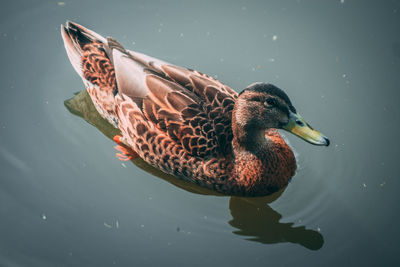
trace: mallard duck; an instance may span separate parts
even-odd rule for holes
[[[105,38],[95,32],[75,23],[68,22],[60,27],[66,50],[73,67],[81,77],[97,111],[116,128],[121,131],[121,136],[116,136],[115,141],[125,147],[121,151],[125,153],[128,160],[134,153],[148,163],[164,172],[185,180],[227,195],[248,196],[262,196],[270,194],[286,186],[296,170],[296,162],[294,153],[276,129],[284,129],[315,145],[329,146],[329,139],[312,128],[297,112],[285,92],[272,84],[264,83],[253,83],[239,93],[211,77],[195,70],[179,67],[137,52],[127,50],[115,40],[109,37]]]

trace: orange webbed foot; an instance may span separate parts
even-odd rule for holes
[[[128,161],[137,157],[138,157],[138,154],[123,142],[123,138],[121,135],[117,135],[113,137],[113,140],[119,145],[115,146],[115,148],[116,150],[120,152],[121,153],[116,153],[117,158],[120,160],[124,161]]]

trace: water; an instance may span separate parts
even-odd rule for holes
[[[394,265],[397,261],[399,231],[397,227],[399,198],[398,155],[400,60],[400,3],[395,1],[229,1],[223,2],[149,1],[15,1],[3,4],[0,14],[1,79],[0,102],[0,266],[87,266],[234,265],[271,266],[290,265],[317,266]],[[252,199],[218,196],[159,174],[139,161],[122,163],[116,159],[110,130],[87,109],[84,95],[80,94],[81,106],[73,108],[63,103],[84,87],[67,59],[59,32],[59,25],[68,19],[75,21],[105,35],[113,36],[127,47],[176,64],[196,69],[216,77],[238,91],[254,81],[268,81],[286,90],[297,109],[310,124],[328,136],[333,143],[327,148],[313,146],[291,135],[286,135],[298,155],[299,171],[284,191],[269,197]]]

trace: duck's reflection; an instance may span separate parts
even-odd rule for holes
[[[270,195],[269,197],[259,198],[245,198],[231,197],[229,206],[233,219],[228,223],[239,230],[234,231],[235,234],[248,237],[247,240],[255,241],[265,244],[270,244],[282,242],[289,242],[299,244],[311,250],[317,250],[321,248],[324,242],[323,237],[319,232],[312,230],[308,230],[303,226],[297,227],[293,227],[293,223],[281,223],[279,222],[282,216],[268,205],[271,201]],[[277,199],[282,192],[276,197]]]
[[[285,189],[269,196],[260,198],[249,198],[231,197],[229,207],[232,217],[228,224],[237,229],[232,233],[247,237],[246,239],[266,244],[270,244],[282,242],[289,242],[299,244],[311,250],[317,250],[321,248],[324,242],[323,237],[318,231],[308,230],[303,226],[297,227],[293,227],[293,223],[280,223],[281,215],[270,207],[268,204],[277,199]],[[97,128],[110,139],[120,132],[111,126],[106,120],[102,119],[95,109],[89,96],[85,90],[78,93],[72,98],[63,102],[70,112],[85,119],[88,122]],[[149,165],[139,158],[131,160],[136,166],[185,190],[193,193],[209,195],[219,195],[218,193],[178,179],[172,176],[165,174]]]

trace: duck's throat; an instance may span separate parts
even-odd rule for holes
[[[265,150],[266,149],[268,144],[268,140],[266,139],[265,134],[266,131],[267,130],[248,126],[250,127],[245,127],[242,129],[238,129],[234,132],[233,147],[236,149],[241,150],[245,150],[249,152],[257,153],[261,150]]]

